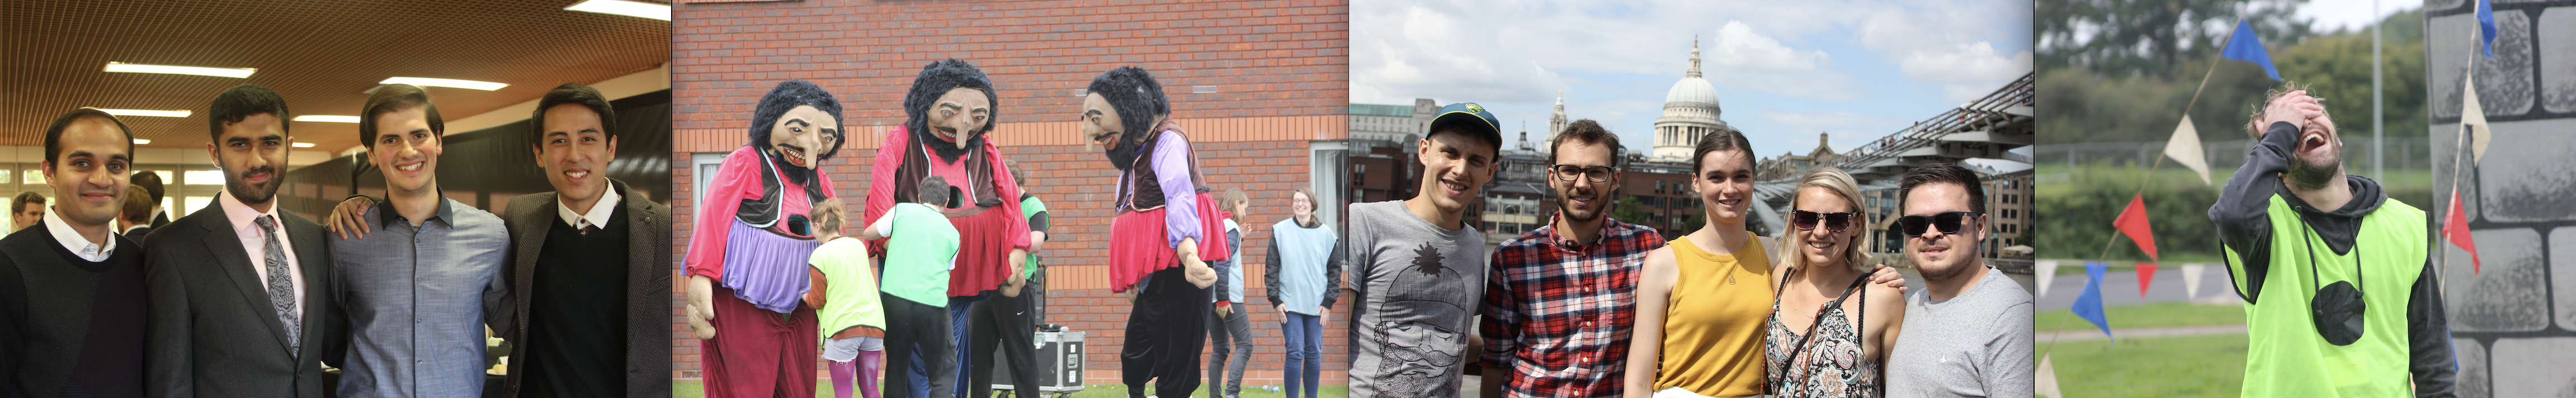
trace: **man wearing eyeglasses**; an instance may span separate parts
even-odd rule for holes
[[[1649,252],[1666,244],[1656,229],[1613,220],[1608,215],[1621,183],[1623,147],[1616,136],[1589,119],[1575,121],[1550,140],[1548,182],[1559,207],[1549,224],[1504,242],[1494,251],[1485,293],[1481,335],[1485,342],[1480,360],[1483,397],[1610,397],[1621,393],[1638,269]]]
[[[1923,292],[1908,295],[1902,332],[1886,364],[1886,391],[1890,397],[2026,397],[2034,394],[2032,295],[2017,283],[1983,262],[1979,242],[1986,238],[1984,205],[1987,201],[1976,173],[1955,164],[1937,163],[1911,169],[1901,178],[1898,226],[1906,237],[1905,252],[1926,281]]]
[[[2322,397],[2453,396],[2454,364],[2435,269],[2429,265],[2430,240],[2424,211],[2388,198],[2378,181],[2344,173],[2340,157],[2343,146],[2337,128],[2320,101],[2295,84],[2275,90],[2246,127],[2258,142],[2207,214],[2218,228],[2235,288],[2245,302],[2248,348],[2241,394],[2248,397]]]

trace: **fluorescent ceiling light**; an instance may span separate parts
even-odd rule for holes
[[[139,145],[146,144],[150,144],[153,140],[145,139],[141,139],[132,139],[132,143]]]
[[[565,8],[565,10],[621,15],[669,21],[671,7],[667,5],[655,4],[622,0],[588,0]]]
[[[142,116],[165,117],[187,117],[193,114],[191,110],[142,110],[120,109],[99,109],[111,115],[124,116]]]
[[[147,73],[178,74],[241,78],[247,78],[255,72],[257,68],[222,68],[162,65],[136,64],[117,62],[110,62],[104,67],[104,72]]]
[[[292,121],[307,122],[322,122],[345,123],[357,123],[361,120],[356,116],[332,115],[304,115],[293,118]]]
[[[379,84],[410,84],[420,86],[431,86],[460,88],[489,91],[496,90],[509,85],[504,83],[464,80],[432,78],[406,77],[392,77],[379,82]]]
[[[306,142],[297,142],[292,144],[293,147],[300,148],[308,148],[315,147],[317,144]]]

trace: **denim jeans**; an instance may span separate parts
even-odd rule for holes
[[[1286,396],[1290,398],[1314,398],[1320,385],[1322,331],[1319,316],[1288,312],[1282,326],[1287,343],[1284,378]]]
[[[980,294],[973,296],[951,296],[946,309],[950,318],[951,336],[954,351],[953,356],[954,367],[952,372],[946,376],[952,383],[951,398],[965,398],[973,390],[970,385],[974,353],[972,349],[972,333],[971,320],[968,316],[973,305],[985,297]]]
[[[1243,378],[1253,347],[1248,318],[1242,303],[1235,303],[1230,306],[1233,310],[1227,316],[1217,317],[1212,314],[1207,323],[1207,327],[1211,349],[1208,364],[1208,388],[1211,398],[1232,398],[1239,395]]]

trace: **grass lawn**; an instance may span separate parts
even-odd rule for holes
[[[2113,329],[2132,328],[2217,325],[2237,325],[2245,323],[2242,305],[2199,305],[2182,302],[2166,302],[2153,304],[2105,307],[2106,316]],[[2096,326],[2083,319],[2074,317],[2069,310],[2059,309],[2035,313],[2035,330],[2043,332],[2067,330],[2096,330]]]
[[[1126,393],[1123,385],[1109,384],[1105,385],[1092,385],[1070,396],[1076,398],[1125,398]],[[700,398],[704,396],[700,382],[675,381],[672,398]],[[1246,385],[1241,392],[1241,397],[1258,398],[1285,398],[1285,394],[1256,386]],[[1317,398],[1344,398],[1348,396],[1347,387],[1341,386],[1326,386],[1317,394]],[[830,398],[836,397],[832,391],[829,381],[818,382],[817,397]],[[1194,393],[1201,394],[1207,393],[1204,386]]]
[[[2060,342],[2050,353],[2061,391],[2068,394],[2066,398],[2124,397],[2234,397],[2240,393],[2248,337],[2238,334],[2128,340],[2104,340]]]

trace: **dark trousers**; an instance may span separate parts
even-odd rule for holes
[[[1210,289],[1198,287],[1186,281],[1182,267],[1170,267],[1152,273],[1143,281],[1127,322],[1121,354],[1122,377],[1131,397],[1144,397],[1146,381],[1155,380],[1154,395],[1164,397],[1182,397],[1191,394],[1199,384],[1198,357],[1205,341],[1205,328],[1192,326],[1203,325],[1211,314]]]
[[[1230,306],[1232,310],[1227,316],[1218,317],[1211,312],[1206,326],[1211,349],[1207,364],[1208,388],[1212,398],[1231,398],[1239,395],[1244,374],[1254,347],[1250,333],[1250,325],[1244,304],[1238,302]]]
[[[887,375],[889,379],[900,377],[904,378],[899,388],[887,388],[884,396],[892,398],[944,398],[953,396],[955,378],[951,377],[956,367],[952,354],[955,343],[949,326],[950,320],[946,308],[912,301],[889,294],[880,293],[890,328],[886,331]]]
[[[1002,370],[1009,372],[1014,384],[1014,397],[1039,397],[1036,351],[1033,343],[1035,328],[1030,317],[1032,298],[1026,290],[1021,297],[1007,297],[996,291],[986,292],[986,298],[973,304],[968,316],[972,324],[971,340],[972,352],[982,353],[972,358],[972,375],[969,381],[969,397],[984,398],[991,396],[996,349],[1006,358]]]

